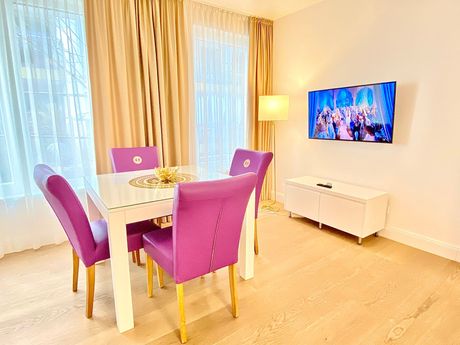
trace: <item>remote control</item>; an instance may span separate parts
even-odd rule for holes
[[[327,184],[318,183],[317,186],[318,186],[331,189],[332,188],[332,184],[329,183]]]

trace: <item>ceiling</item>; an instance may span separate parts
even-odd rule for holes
[[[286,15],[302,9],[322,0],[196,0],[199,2],[229,10],[243,14],[265,18],[273,20],[280,18]]]

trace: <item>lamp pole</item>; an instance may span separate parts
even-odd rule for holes
[[[259,96],[259,102],[258,121],[266,121],[270,122],[270,129],[272,129],[273,141],[273,180],[274,186],[273,190],[275,195],[273,199],[270,203],[263,206],[264,209],[268,209],[275,212],[279,211],[279,207],[276,207],[277,197],[277,189],[276,182],[277,184],[276,157],[276,128],[275,121],[288,119],[289,97],[286,95],[268,95],[268,96]],[[271,190],[269,190],[269,194],[271,194]]]
[[[274,200],[272,205],[271,206],[271,210],[276,212],[279,211],[279,207],[276,207],[277,199],[277,188],[276,183],[277,185],[277,180],[276,175],[277,177],[276,164],[276,130],[275,121],[272,121],[273,131],[273,172],[274,178],[273,176],[274,182]]]

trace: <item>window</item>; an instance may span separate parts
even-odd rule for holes
[[[46,163],[73,182],[76,187],[83,186],[81,177],[95,172],[95,162],[86,45],[82,0],[47,1],[7,0],[0,7],[2,21],[0,43],[1,82],[0,127],[0,198],[15,197],[31,194],[34,190],[32,176],[33,167],[39,163]]]
[[[201,17],[199,13],[207,6],[196,5],[193,29],[194,102],[195,106],[195,139],[197,164],[218,171],[228,171],[235,149],[239,147],[246,147],[248,127],[247,112],[248,55],[249,46],[248,23],[246,17],[206,7],[205,11],[215,11],[214,15]],[[227,19],[222,21],[223,15]]]

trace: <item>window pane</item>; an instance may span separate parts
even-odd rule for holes
[[[214,28],[201,25],[194,25],[194,64],[196,151],[197,164],[221,171],[228,171],[235,149],[239,147],[246,147],[247,127],[247,99],[248,35]]]
[[[0,33],[6,37],[4,45],[12,59],[4,58],[10,64],[4,68],[16,72],[5,80],[8,87],[1,91],[10,93],[8,97],[12,99],[3,119],[6,124],[0,122],[0,158],[3,164],[0,172],[2,179],[1,183],[9,179],[19,186],[14,190],[10,188],[0,188],[0,197],[16,196],[20,193],[30,193],[34,191],[32,173],[35,163],[46,163],[68,178],[81,180],[76,186],[82,186],[81,176],[95,172],[94,146],[90,100],[86,40],[84,29],[83,0],[42,1],[17,0],[12,2],[10,10],[12,14],[9,31]],[[4,167],[3,157],[9,157],[9,167]],[[14,133],[21,133],[22,137],[18,138]],[[2,140],[8,144],[3,145]]]

